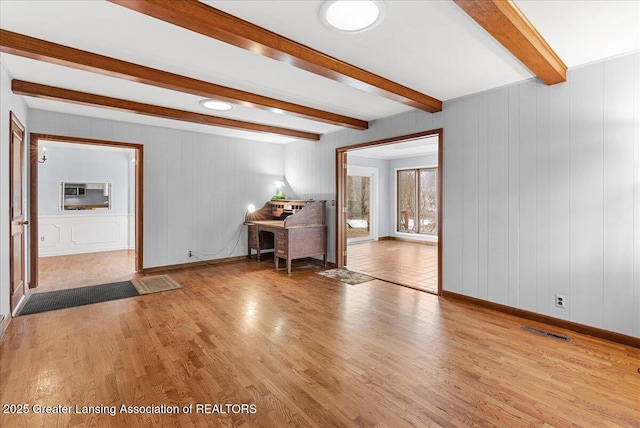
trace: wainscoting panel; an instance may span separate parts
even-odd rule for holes
[[[53,223],[41,223],[39,226],[40,239],[40,243],[39,247],[41,252],[42,252],[44,248],[51,248],[55,247],[59,245],[61,241],[61,228],[57,224]]]
[[[81,246],[85,245],[98,244],[110,245],[118,241],[121,233],[120,228],[118,223],[113,221],[104,221],[96,222],[92,221],[90,222],[82,222],[74,223],[71,227],[71,242],[76,245]]]
[[[117,215],[90,214],[55,216],[43,216],[39,218],[39,256],[42,257],[73,254],[93,252],[121,250],[133,248],[130,236],[130,218],[134,216],[127,214]]]

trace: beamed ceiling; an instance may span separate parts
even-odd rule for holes
[[[500,1],[494,0],[412,1],[386,0],[385,20],[369,31],[350,35],[326,28],[318,18],[322,1],[198,1],[194,0],[26,1],[1,1],[0,6],[0,59],[12,77],[12,92],[23,95],[30,108],[182,129],[280,144],[298,140],[320,140],[322,135],[346,128],[364,130],[375,120],[416,109],[439,112],[444,101],[533,78],[550,85],[565,82],[567,69],[640,49],[640,1]],[[198,103],[206,97],[228,101],[235,107],[226,112],[211,112]]]

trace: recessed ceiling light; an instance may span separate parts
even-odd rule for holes
[[[200,101],[200,104],[204,107],[213,110],[220,111],[224,111],[232,109],[233,107],[231,104],[217,100],[207,99],[208,100],[204,100]]]
[[[327,0],[322,5],[320,11],[320,17],[322,22],[330,28],[349,33],[356,33],[368,30],[376,26],[382,21],[385,11],[385,7],[383,1],[373,0]]]

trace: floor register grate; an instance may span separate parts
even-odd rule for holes
[[[525,326],[523,329],[532,333],[540,335],[549,337],[566,342],[570,342],[570,338],[562,335],[539,329],[533,327]]]

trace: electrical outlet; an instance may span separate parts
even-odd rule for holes
[[[564,295],[555,294],[555,306],[560,308],[564,308],[566,307],[567,301]]]
[[[45,236],[42,236],[40,239],[41,241],[45,241]]]
[[[188,257],[192,257],[192,252],[193,251],[189,250]]]

